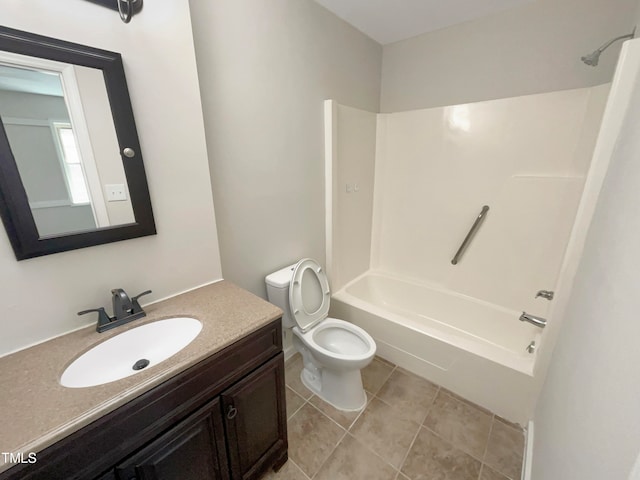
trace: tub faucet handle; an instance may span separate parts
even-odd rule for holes
[[[539,290],[536,295],[535,298],[542,297],[549,301],[553,299],[554,297],[554,293],[553,291],[543,290]]]

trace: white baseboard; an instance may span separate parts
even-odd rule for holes
[[[527,427],[526,431],[525,446],[524,456],[524,460],[521,479],[524,480],[532,480],[532,460],[533,454],[534,432],[534,424],[532,420],[530,420]]]
[[[284,360],[286,361],[293,356],[296,352],[296,351],[293,346],[294,345],[289,345],[283,349],[284,355]]]

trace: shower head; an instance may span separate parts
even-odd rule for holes
[[[596,50],[596,51],[581,57],[582,63],[583,62],[587,65],[591,66],[595,66],[594,67],[598,65],[599,57],[602,52],[601,50]]]
[[[612,44],[617,41],[623,39],[634,38],[636,29],[635,26],[633,30],[630,34],[620,36],[613,39],[607,42],[593,52],[581,57],[581,60],[587,65],[594,67],[598,65],[599,58],[601,53]]]

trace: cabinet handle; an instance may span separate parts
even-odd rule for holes
[[[232,420],[237,414],[237,410],[234,406],[230,406],[230,407],[227,413],[227,419]]]

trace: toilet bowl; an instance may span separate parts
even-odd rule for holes
[[[293,346],[302,355],[304,367],[301,373],[301,379],[305,386],[328,403],[341,410],[351,411],[363,408],[366,404],[366,394],[363,389],[360,371],[372,361],[376,351],[376,345],[374,339],[360,327],[342,320],[328,317],[330,298],[330,291],[327,278],[319,264],[311,259],[304,259],[296,264],[284,268],[266,277],[268,300],[284,310],[283,327],[292,329]]]

